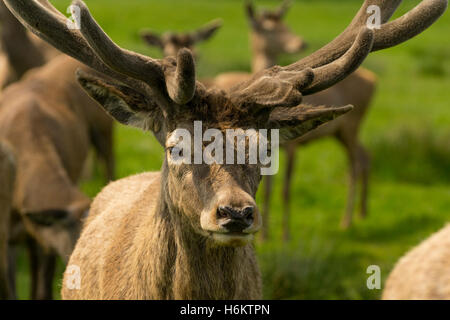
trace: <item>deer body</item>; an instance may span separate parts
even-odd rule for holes
[[[450,225],[448,225],[428,238],[401,258],[396,265],[386,281],[382,298],[386,300],[450,300]]]
[[[90,146],[90,133],[89,123],[107,115],[79,86],[74,75],[75,71],[83,65],[64,55],[59,55],[43,67],[30,72],[22,80],[11,85],[5,89],[0,99],[0,140],[8,143],[15,158],[17,170],[12,207],[14,215],[12,229],[18,228],[15,223],[24,224],[30,248],[33,277],[32,298],[51,298],[51,280],[53,276],[45,276],[46,270],[38,271],[41,263],[52,270],[54,265],[47,260],[54,260],[54,255],[58,254],[66,261],[74,246],[80,230],[82,216],[89,209],[90,201],[77,187]],[[11,232],[11,243],[17,243],[24,238],[23,232],[16,234]],[[38,277],[48,278],[39,280]]]

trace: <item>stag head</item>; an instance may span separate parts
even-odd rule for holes
[[[175,161],[177,131],[187,133],[195,139],[195,121],[201,122],[202,130],[214,129],[218,136],[225,134],[227,129],[279,129],[281,142],[298,137],[326,122],[351,110],[351,107],[316,107],[301,105],[302,97],[325,89],[337,83],[353,72],[372,50],[390,47],[407,40],[430,26],[443,12],[447,5],[447,0],[426,0],[406,15],[373,31],[365,27],[367,5],[375,4],[380,6],[383,22],[387,21],[401,2],[393,0],[366,0],[356,18],[343,33],[324,48],[297,62],[285,67],[276,66],[256,74],[248,81],[240,84],[226,92],[213,89],[208,90],[196,80],[194,59],[189,49],[181,49],[176,56],[157,60],[120,48],[104,32],[92,17],[83,1],[75,0],[72,4],[80,8],[80,30],[67,29],[65,17],[43,0],[39,3],[31,0],[4,0],[7,5],[29,28],[61,50],[104,75],[78,72],[78,79],[85,90],[104,107],[107,112],[119,122],[153,132],[160,143],[167,150],[162,172],[162,185],[160,205],[167,208],[173,221],[180,221],[182,226],[193,230],[216,243],[230,246],[245,245],[259,229],[261,221],[254,199],[261,176],[261,164],[235,164],[205,163],[195,164]],[[195,158],[195,153],[183,157]],[[250,155],[247,149],[244,159]]]
[[[295,35],[283,21],[284,18],[290,6],[291,2],[286,0],[276,9],[271,11],[267,10],[256,11],[252,2],[247,0],[246,9],[247,17],[250,23],[251,29],[251,35],[253,48],[255,52],[262,52],[267,55],[275,57],[281,54],[294,54],[306,49],[307,44],[302,37]]]
[[[211,38],[222,25],[222,21],[218,19],[210,22],[197,30],[187,33],[166,32],[161,35],[149,30],[145,30],[141,32],[141,37],[151,46],[157,47],[161,49],[165,56],[177,56],[178,51],[184,48],[188,48],[196,55],[194,49],[195,45]]]

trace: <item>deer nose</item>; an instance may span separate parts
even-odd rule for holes
[[[255,208],[252,206],[248,206],[244,208],[240,209],[233,208],[228,206],[220,206],[217,210],[217,217],[219,221],[219,224],[230,232],[241,232],[250,227],[254,220],[254,216]]]

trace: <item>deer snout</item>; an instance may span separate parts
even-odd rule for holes
[[[248,206],[244,208],[235,208],[227,206],[219,206],[217,210],[217,220],[219,225],[227,230],[232,233],[241,233],[252,225],[254,221],[255,206]]]
[[[204,209],[201,214],[201,228],[207,235],[220,244],[230,246],[238,246],[245,245],[253,240],[253,236],[261,227],[262,220],[254,199],[250,194],[241,190],[234,190],[224,190],[216,195],[212,200],[211,205]]]

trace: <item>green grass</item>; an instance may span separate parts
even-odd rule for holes
[[[450,31],[450,18],[448,12],[431,29],[413,40],[396,48],[371,54],[364,65],[378,74],[379,80],[378,93],[362,130],[362,139],[373,155],[373,166],[370,195],[370,216],[365,220],[356,219],[355,225],[348,231],[339,230],[339,222],[346,204],[347,180],[347,163],[342,148],[332,139],[322,140],[299,150],[293,182],[292,221],[291,228],[294,238],[287,244],[281,243],[281,177],[277,175],[273,198],[272,215],[270,223],[271,237],[267,243],[257,245],[264,282],[264,297],[286,299],[375,299],[380,297],[380,290],[368,290],[366,286],[366,268],[373,264],[381,266],[383,281],[399,257],[416,244],[450,220],[450,47],[446,38]],[[250,70],[250,57],[247,27],[241,1],[177,0],[156,1],[132,0],[86,0],[93,13],[109,35],[122,46],[155,57],[162,56],[157,50],[146,48],[137,35],[140,28],[151,28],[158,31],[171,30],[189,30],[217,17],[224,19],[224,26],[213,40],[200,46],[199,76],[211,76],[221,71]],[[314,49],[328,42],[343,29],[360,6],[361,1],[296,1],[286,20],[295,32],[305,37]],[[142,171],[159,169],[162,157],[162,149],[150,134],[121,126],[116,126],[118,175],[122,177]],[[102,176],[95,170],[94,178],[83,183],[83,189],[91,196],[95,196],[102,186]],[[20,296],[26,299],[28,284],[25,256],[21,258],[19,276]],[[406,1],[398,13],[403,13],[419,1]],[[52,1],[63,11],[69,0]],[[277,1],[257,1],[263,5],[274,6]],[[282,63],[289,63],[298,57],[283,57]],[[283,169],[284,158],[282,153],[281,165]]]

